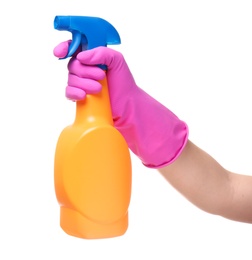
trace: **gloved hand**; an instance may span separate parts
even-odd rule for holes
[[[99,92],[101,88],[100,80],[107,76],[114,125],[124,137],[131,151],[138,156],[144,165],[151,168],[158,168],[163,167],[173,162],[179,156],[187,142],[188,136],[188,126],[182,121],[172,112],[137,86],[134,79],[122,54],[119,52],[107,47],[98,47],[93,49],[84,51],[76,54],[76,57],[71,58],[68,65],[69,74],[68,79],[68,85],[66,88],[66,97],[72,100],[80,100],[84,98],[86,94],[91,94]],[[55,56],[61,58],[66,56],[69,43],[69,41],[62,43],[55,47],[54,52]],[[97,64],[102,64],[107,66],[107,72],[99,68]]]

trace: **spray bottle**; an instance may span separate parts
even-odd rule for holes
[[[74,122],[62,130],[56,146],[54,166],[54,175],[55,191],[58,202],[60,206],[60,226],[69,235],[81,238],[90,239],[110,238],[123,235],[126,231],[128,227],[128,210],[131,194],[131,164],[130,153],[126,142],[121,134],[113,125],[107,82],[106,78],[101,81],[102,89],[100,93],[87,95],[84,100],[76,102],[76,114]],[[114,27],[104,19],[96,17],[78,16],[56,16],[54,20],[54,28],[58,30],[68,31],[72,33],[72,40],[66,58],[71,57],[79,47],[83,51],[97,47],[120,43],[120,36]]]

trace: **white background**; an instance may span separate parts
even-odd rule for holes
[[[121,36],[122,44],[114,47],[123,53],[139,86],[168,107],[189,125],[191,140],[210,154],[226,168],[239,173],[252,174],[251,153],[252,142],[251,138],[252,126],[251,122],[252,50],[252,2],[242,0],[182,1],[136,1],[100,0],[96,1],[60,0],[49,1],[12,0],[0,2],[1,39],[0,44],[1,80],[0,111],[1,115],[0,146],[1,157],[0,170],[0,259],[74,259],[103,260],[146,259],[226,259],[252,259],[251,241],[252,229],[250,224],[238,223],[205,213],[191,204],[168,184],[156,171],[145,168],[138,159],[132,155],[133,167],[133,187],[131,204],[129,210],[129,227],[126,235],[116,238],[101,240],[85,240],[66,235],[59,227],[59,207],[54,194],[53,173],[53,160],[56,142],[61,130],[73,121],[75,104],[65,99],[64,92],[67,78],[66,61],[59,61],[53,55],[53,48],[60,42],[70,38],[70,34],[54,30],[53,23],[55,15],[77,15],[102,17],[114,25]]]

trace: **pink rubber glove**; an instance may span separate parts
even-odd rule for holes
[[[103,64],[107,65],[107,75],[114,125],[124,137],[131,151],[138,156],[144,165],[151,168],[158,168],[163,167],[173,162],[179,156],[187,142],[188,136],[188,126],[182,121],[172,112],[149,95],[137,86],[124,58],[122,54],[114,50],[107,47],[99,47],[94,49],[81,52],[76,55],[76,58],[71,59],[68,66],[69,71],[68,84],[66,91],[66,97],[72,100],[79,100],[85,98],[85,94],[96,93],[101,89],[101,84],[97,81],[106,76],[105,71],[94,65]],[[54,54],[57,57],[65,57],[69,42],[64,42],[55,47]]]

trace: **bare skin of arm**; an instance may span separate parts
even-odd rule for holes
[[[222,167],[217,161],[204,151],[190,141],[189,141],[179,157],[174,163],[158,170],[162,175],[172,186],[197,207],[209,213],[221,216],[228,219],[241,222],[252,223],[252,176],[239,174],[231,172]]]

